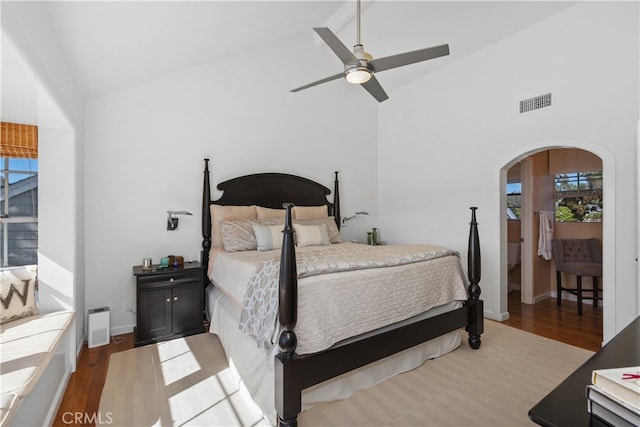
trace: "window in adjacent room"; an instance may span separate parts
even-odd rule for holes
[[[0,146],[0,267],[37,264],[38,234],[38,172],[37,149],[37,127],[26,125],[11,124],[2,122],[2,142]]]
[[[602,170],[593,172],[579,172],[559,174],[555,175],[554,180],[555,208],[555,220],[558,222],[602,222],[603,214]]]
[[[512,219],[517,220],[521,219],[521,195],[522,191],[520,182],[513,182],[511,183],[507,183],[507,219]]]

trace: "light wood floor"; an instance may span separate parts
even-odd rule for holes
[[[583,316],[577,316],[577,303],[564,300],[561,307],[556,306],[556,300],[551,298],[532,305],[520,304],[520,292],[510,292],[509,297],[509,305],[510,319],[502,323],[536,334],[596,352],[601,347],[602,337],[602,307],[594,308],[589,302],[583,305]],[[133,333],[113,337],[110,345],[88,349],[85,343],[79,358],[76,371],[71,377],[62,402],[53,425],[57,427],[68,427],[71,414],[87,414],[83,423],[70,425],[96,425],[95,415],[98,411],[100,398],[106,377],[109,357],[111,353],[127,350],[134,347]]]

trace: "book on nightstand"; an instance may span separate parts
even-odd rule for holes
[[[609,425],[617,427],[635,427],[640,426],[640,410],[608,393],[602,389],[595,385],[588,385],[586,390],[587,398],[588,412],[602,421]]]

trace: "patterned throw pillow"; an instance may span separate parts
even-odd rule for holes
[[[256,250],[257,246],[256,238],[252,226],[255,222],[250,220],[239,220],[235,221],[224,221],[220,223],[223,244],[225,252],[232,252]]]
[[[0,323],[3,324],[21,318],[38,314],[35,295],[37,284],[37,265],[29,265],[31,266],[11,267],[6,269],[0,270]]]
[[[246,206],[224,205],[217,205],[213,204],[210,208],[211,214],[212,236],[212,245],[214,248],[223,247],[222,234],[221,236],[220,224],[222,221],[241,220],[256,220],[256,205]]]

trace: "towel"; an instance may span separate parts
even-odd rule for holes
[[[543,257],[546,261],[552,259],[552,248],[551,241],[553,240],[554,212],[548,211],[539,211],[539,232],[538,251],[538,255]]]

